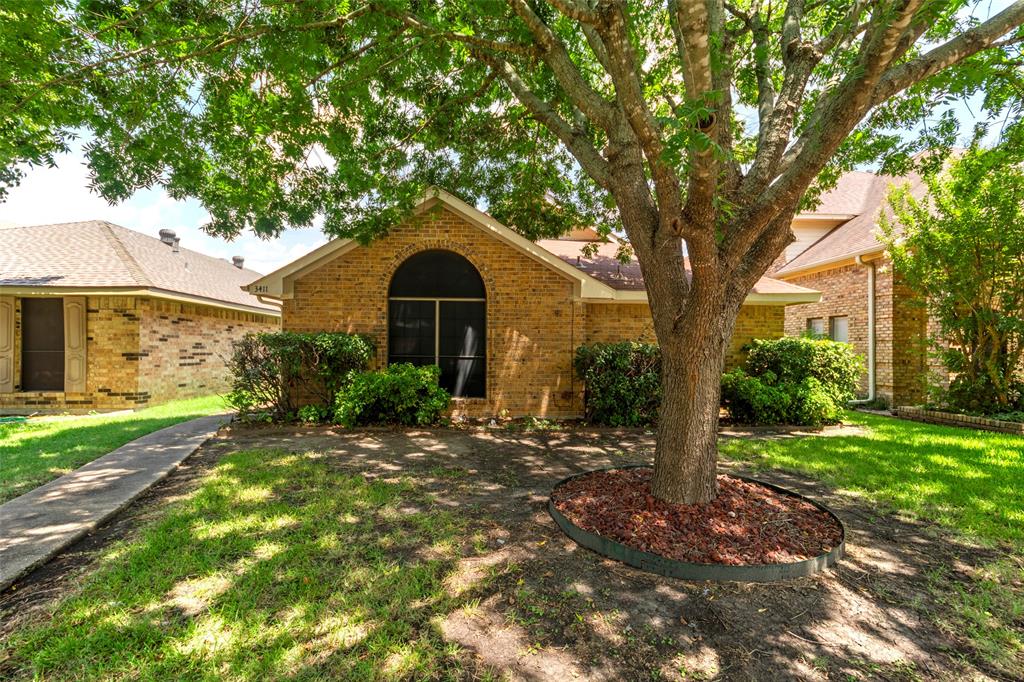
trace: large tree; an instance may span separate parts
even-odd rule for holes
[[[942,115],[926,127],[932,142],[948,142],[954,128],[943,107],[948,98],[983,91],[1010,93],[989,107],[1013,106],[1021,91],[992,85],[1019,81],[1024,0],[1018,0],[982,22],[962,0],[346,0],[17,0],[0,8],[0,153],[4,162],[0,182],[17,182],[17,162],[47,163],[83,127],[92,133],[86,149],[97,190],[111,200],[124,199],[138,188],[160,183],[174,197],[196,196],[213,216],[207,230],[230,237],[247,228],[268,236],[323,215],[328,233],[368,240],[405,215],[427,184],[438,184],[478,203],[528,237],[558,233],[582,221],[625,231],[643,271],[663,362],[663,393],[653,486],[655,495],[678,502],[706,502],[714,497],[719,381],[726,349],[745,295],[791,239],[790,222],[804,195],[842,170],[884,155],[897,170],[914,145],[902,143],[897,130]]]

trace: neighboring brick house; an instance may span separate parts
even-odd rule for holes
[[[233,341],[248,332],[279,329],[280,310],[241,289],[261,274],[243,269],[240,257],[232,263],[181,248],[172,230],[162,230],[159,239],[101,221],[0,229],[0,413],[108,410],[142,407],[177,398],[191,397],[224,391],[228,385],[225,363]]]
[[[820,205],[812,211],[798,215],[792,224],[796,238],[770,272],[772,277],[820,291],[822,299],[815,303],[791,306],[786,309],[786,334],[797,335],[810,331],[848,342],[867,359],[868,371],[862,383],[862,396],[881,398],[891,405],[909,405],[922,402],[926,373],[939,367],[930,364],[926,350],[929,322],[925,310],[915,303],[915,298],[894,273],[878,235],[878,222],[883,211],[891,217],[891,211],[886,202],[887,191],[895,184],[908,183],[912,194],[921,197],[926,189],[920,177],[914,174],[901,178],[856,171],[842,176],[834,189],[822,196]]]
[[[442,190],[433,189],[408,222],[397,225],[367,246],[339,238],[248,286],[250,293],[282,300],[282,325],[285,330],[354,332],[370,335],[377,345],[376,367],[401,361],[442,366],[442,383],[457,396],[453,412],[470,416],[521,415],[569,417],[581,414],[582,387],[572,368],[574,353],[581,344],[598,341],[655,340],[642,277],[637,262],[618,263],[615,244],[599,244],[596,256],[584,257],[581,248],[599,239],[592,230],[579,230],[562,239],[531,242],[487,215]],[[817,301],[818,292],[764,277],[749,295],[739,317],[728,362],[734,365],[742,359],[740,346],[753,338],[783,336],[786,304]]]

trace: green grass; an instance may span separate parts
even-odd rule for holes
[[[847,420],[866,429],[864,435],[828,436],[771,440],[730,440],[721,442],[720,449],[724,457],[748,461],[757,467],[786,469],[805,473],[841,489],[855,491],[872,500],[943,525],[975,539],[1006,542],[1024,548],[1024,437],[925,424],[849,411]]]
[[[193,494],[176,502],[136,538],[106,549],[97,571],[50,616],[16,630],[0,647],[0,677],[60,679],[132,678],[146,680],[193,679],[416,679],[458,676],[460,649],[442,638],[436,619],[471,602],[445,580],[465,548],[466,518],[437,505],[409,479],[369,480],[333,469],[324,455],[261,450],[234,453],[223,458]]]
[[[0,424],[0,503],[9,500],[91,461],[130,441],[154,431],[192,418],[226,411],[224,400],[217,396],[198,398],[174,401],[128,414],[6,424]]]
[[[933,615],[937,625],[952,637],[965,639],[983,661],[1013,678],[1019,674],[1024,648],[1024,636],[1019,625],[1024,617],[1024,438],[975,430],[937,426],[860,413],[849,412],[846,420],[866,429],[864,435],[810,437],[773,440],[728,440],[719,444],[724,457],[747,461],[759,468],[781,468],[811,475],[837,488],[853,491],[876,503],[946,526],[965,537],[987,544],[1009,545],[1007,557],[968,570],[969,580],[958,579],[944,566],[929,576],[929,591],[945,608]]]

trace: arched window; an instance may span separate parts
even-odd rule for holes
[[[485,397],[486,383],[486,296],[483,281],[475,267],[462,256],[447,250],[426,250],[413,255],[401,264],[392,278],[389,293],[388,363],[408,362],[417,365],[437,364],[441,369],[440,384],[456,397]]]

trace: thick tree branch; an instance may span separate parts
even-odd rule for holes
[[[921,56],[891,69],[882,77],[873,92],[872,104],[879,104],[901,91],[978,52],[994,45],[998,39],[1024,23],[1024,0],[1016,2],[978,26],[972,28]]]
[[[617,111],[615,106],[596,92],[586,80],[572,61],[564,44],[546,24],[537,15],[526,0],[508,0],[509,4],[524,23],[534,37],[540,49],[542,59],[548,65],[561,87],[576,106],[608,133],[617,125]]]
[[[607,190],[611,189],[611,176],[608,162],[598,153],[586,131],[571,125],[548,103],[543,100],[532,91],[508,62],[494,55],[478,52],[477,57],[488,64],[521,104],[530,112],[532,116],[550,130],[570,151],[584,169],[598,185]]]

